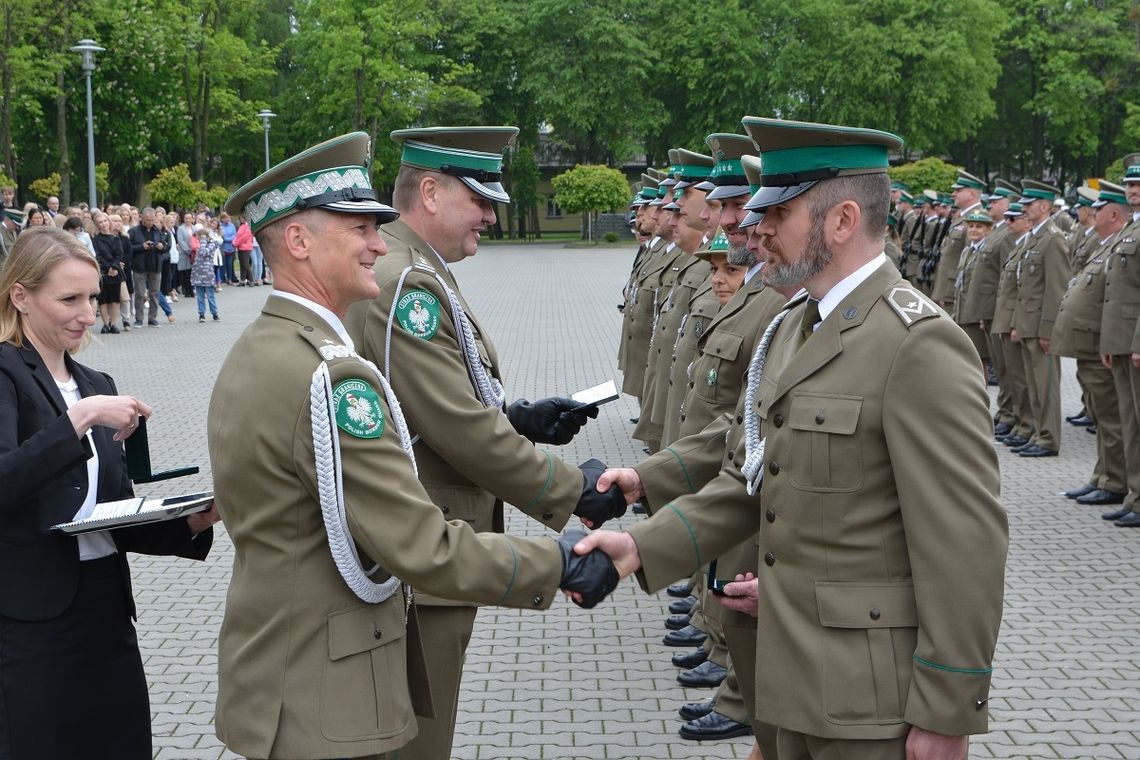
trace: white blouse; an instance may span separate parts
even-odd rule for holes
[[[90,428],[86,434],[93,455],[87,461],[87,489],[83,503],[73,519],[77,520],[87,518],[95,509],[99,477],[99,457]],[[93,560],[108,556],[117,552],[116,545],[107,532],[95,532],[77,536],[78,545],[81,561]],[[73,378],[65,383],[55,382],[69,409],[81,399],[77,384]]]

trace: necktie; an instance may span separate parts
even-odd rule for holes
[[[819,302],[813,298],[809,298],[805,305],[805,310],[802,316],[802,320],[800,329],[802,340],[805,340],[813,334],[815,324],[820,321]]]

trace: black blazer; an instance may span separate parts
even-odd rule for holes
[[[75,597],[80,567],[77,538],[49,530],[52,525],[71,520],[82,504],[87,488],[86,462],[92,454],[86,437],[78,437],[66,413],[67,406],[46,366],[34,348],[0,343],[0,592],[0,615],[23,620],[47,620],[60,614]],[[125,551],[205,559],[212,542],[212,528],[193,538],[184,519],[180,519],[112,531],[124,584],[130,598],[130,580]],[[126,473],[123,444],[113,440],[114,431],[98,425],[91,430],[100,461],[97,500],[113,500],[133,495],[133,487]],[[80,365],[67,356],[65,360],[82,396],[118,393],[109,375]]]

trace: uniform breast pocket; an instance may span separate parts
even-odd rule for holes
[[[356,741],[390,737],[404,730],[413,718],[413,709],[407,685],[407,660],[405,642],[404,604],[402,594],[396,594],[386,602],[340,610],[329,615],[327,623],[328,655],[321,678],[320,707],[321,730],[326,738],[335,741]]]
[[[793,485],[800,490],[822,492],[849,492],[858,490],[864,484],[861,453],[856,432],[863,399],[859,397],[830,394],[797,393],[793,395],[787,423],[791,429],[791,447],[782,466],[786,466]]]
[[[732,378],[731,373],[736,372],[742,376],[745,368],[738,365],[743,337],[717,330],[708,336],[703,350],[702,359],[699,364],[704,371],[702,376],[696,376],[692,378],[697,395],[701,399],[711,403],[735,402],[741,390],[740,377]]]
[[[817,606],[823,639],[823,703],[829,720],[841,724],[889,724],[902,722],[910,682],[911,662],[917,639],[917,613],[913,585],[909,583],[885,583],[873,584],[817,582],[815,586]]]
[[[477,531],[488,531],[493,529],[492,521],[494,502],[494,496],[474,487],[444,487],[428,486],[426,489],[433,503],[437,505],[443,513],[443,517],[448,520],[458,519],[467,522]]]

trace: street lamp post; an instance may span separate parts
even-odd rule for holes
[[[89,207],[93,212],[97,207],[93,120],[91,76],[95,68],[94,54],[104,52],[105,48],[99,47],[93,39],[85,38],[80,40],[78,44],[69,49],[82,55],[82,62],[81,66],[85,76],[86,84],[87,144],[88,182],[89,188]]]
[[[269,138],[270,122],[276,115],[268,109],[263,109],[256,115],[262,119],[264,134],[265,171],[270,170]]]

